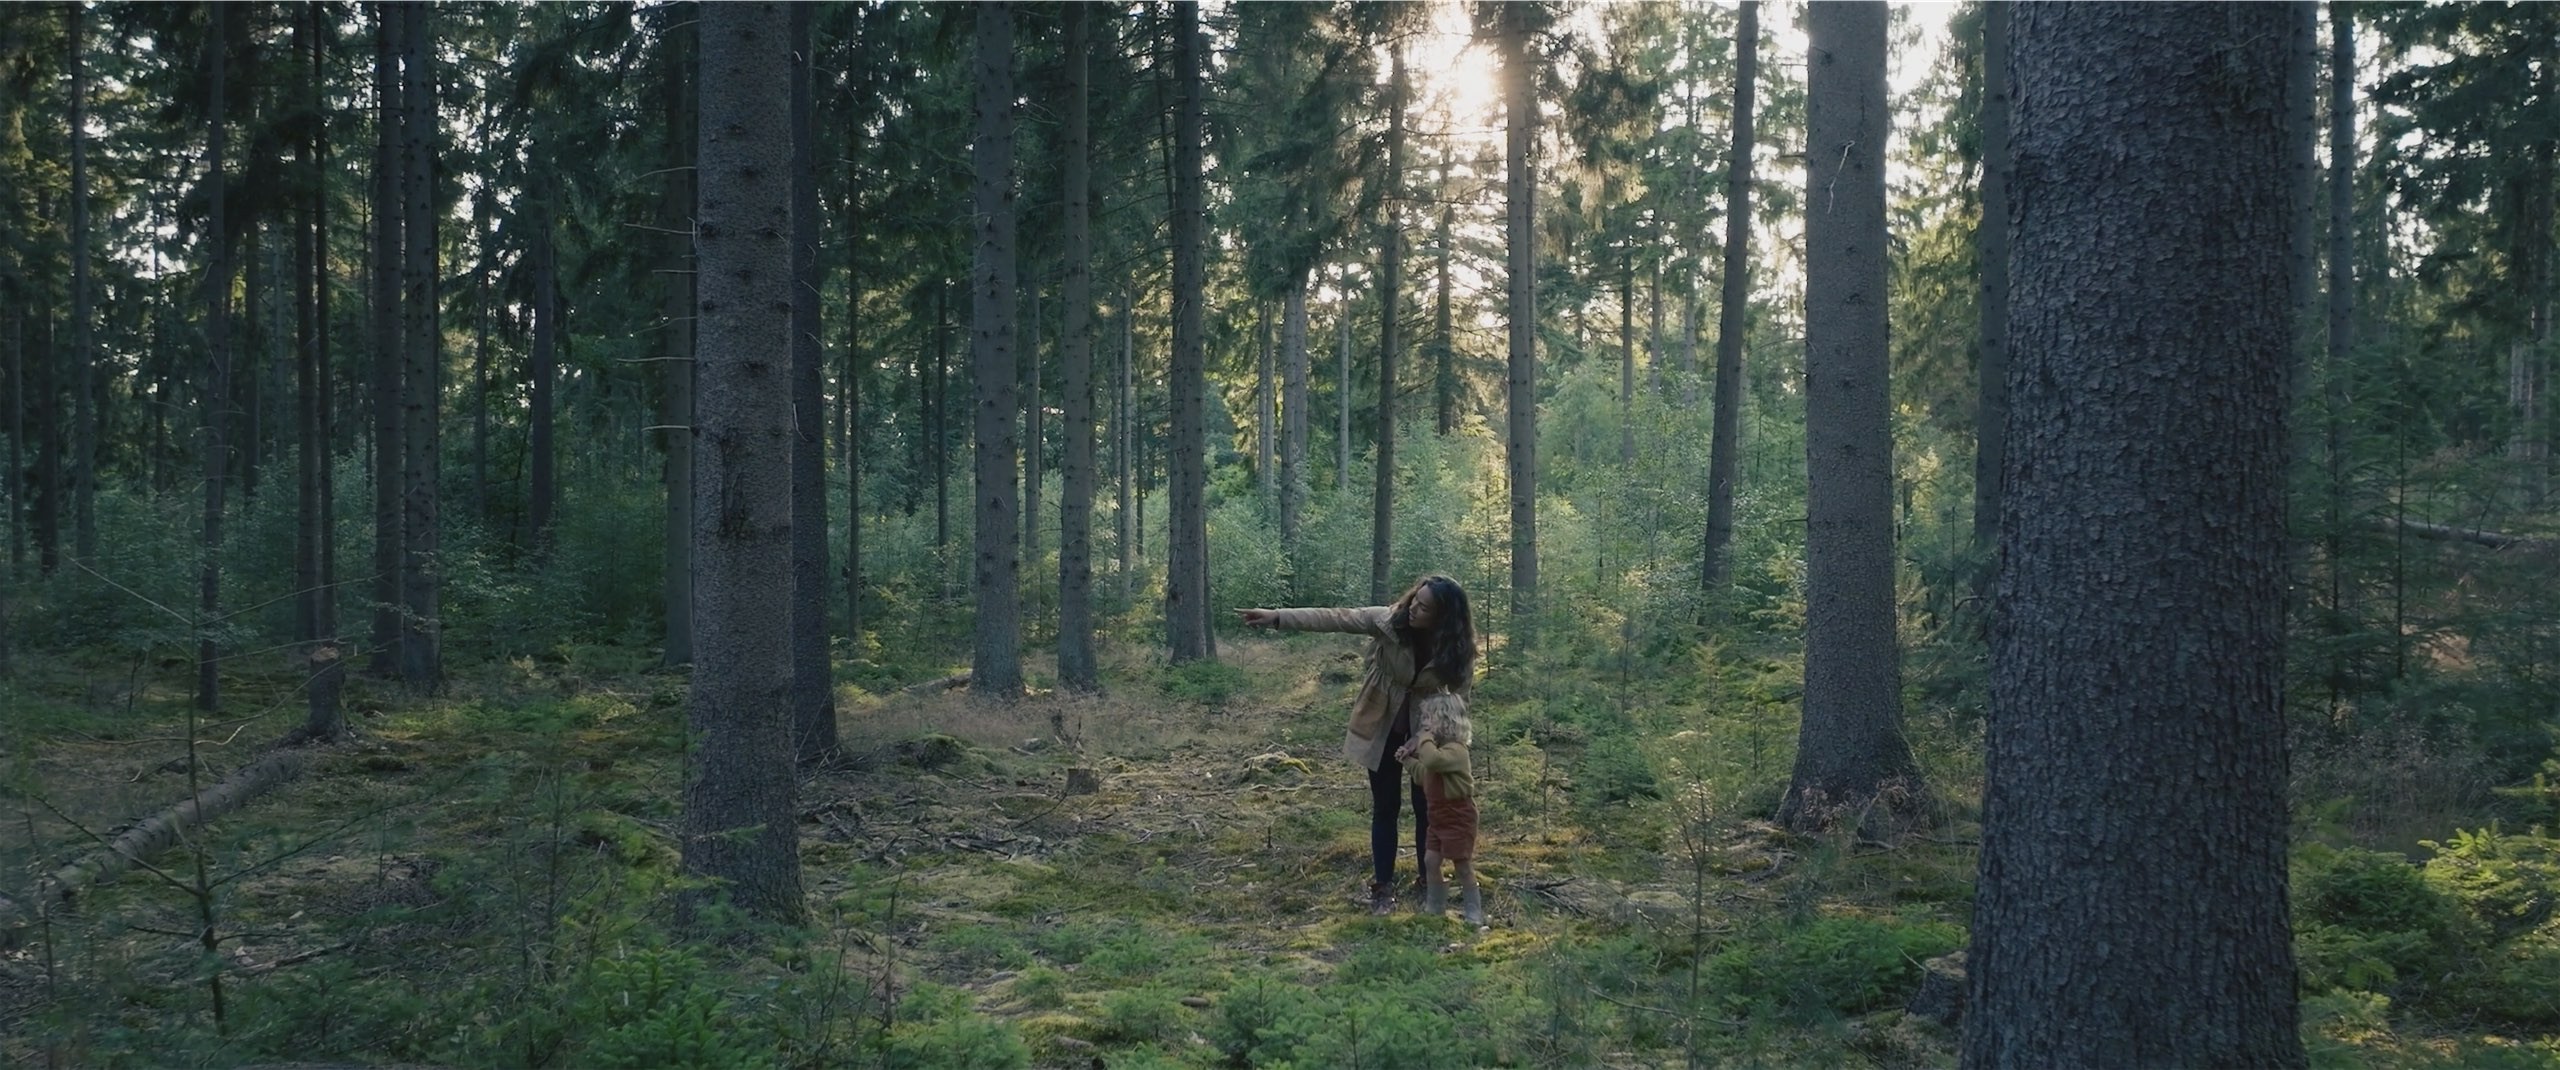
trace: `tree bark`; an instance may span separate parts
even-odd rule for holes
[[[805,917],[797,843],[796,777],[791,736],[789,618],[774,609],[790,600],[791,548],[789,352],[792,312],[788,14],[779,2],[702,4],[699,16],[697,298],[698,387],[695,431],[699,464],[694,515],[696,655],[687,721],[693,744],[686,767],[682,837],[683,869],[753,916],[790,925]],[[699,895],[686,899],[688,914],[698,914]]]
[[[1296,574],[1303,512],[1308,496],[1308,406],[1310,363],[1307,294],[1312,264],[1290,281],[1282,318],[1281,439],[1279,450],[1280,488],[1280,529],[1286,568],[1292,577]]]
[[[205,273],[207,374],[205,389],[199,400],[203,476],[199,584],[196,707],[208,711],[218,709],[220,697],[218,652],[212,629],[220,614],[221,559],[228,451],[226,429],[231,370],[230,337],[230,292],[231,262],[226,213],[227,157],[228,147],[226,118],[228,13],[224,5],[208,7],[207,64],[208,136],[206,182],[208,201],[207,239],[211,251]]]
[[[1842,1],[1809,9],[1806,274],[1806,423],[1807,497],[1805,681],[1799,743],[1791,784],[1779,810],[1780,821],[1797,828],[1827,827],[1879,804],[1889,811],[1904,811],[1920,801],[1919,771],[1903,733],[1894,589],[1895,555],[1888,358],[1885,145],[1888,120],[1885,45],[1888,16],[1884,3]]]
[[[527,520],[531,546],[537,555],[546,554],[551,544],[556,500],[555,384],[557,377],[557,346],[561,328],[557,254],[554,226],[557,215],[553,197],[547,192],[533,207],[540,217],[534,222],[534,292],[531,311],[533,319],[532,342],[528,373],[529,382],[527,446],[529,477]]]
[[[696,211],[694,65],[696,3],[670,4],[663,33],[664,61],[663,106],[669,158],[662,179],[661,225],[667,232],[660,275],[663,316],[659,370],[661,381],[660,438],[664,452],[662,475],[666,513],[662,544],[663,664],[673,667],[693,661],[692,567],[694,402],[696,377],[694,304],[697,281],[693,229]]]
[[[2006,450],[2009,280],[2011,94],[2009,69],[2011,8],[2005,2],[1985,5],[1983,23],[1984,86],[1978,121],[1981,132],[1981,213],[1975,234],[1979,265],[1975,489],[1973,521],[1974,545],[1987,549],[1995,547],[2002,504],[2002,472]]]
[[[2293,359],[2284,63],[2279,49],[2231,52],[2231,41],[2281,41],[2292,13],[2282,6],[2027,5],[2014,10],[2015,129],[2016,182],[2010,427],[1992,663],[1983,830],[1962,1062],[1969,1067],[2130,1066],[2303,1066],[2287,894],[2284,701],[2286,378]]]
[[[978,5],[975,41],[974,244],[971,376],[975,384],[975,568],[976,618],[971,693],[982,699],[1010,703],[1022,694],[1019,642],[1016,413],[1018,409],[1015,307],[1017,262],[1013,147],[1015,138],[1012,5],[1003,1]]]
[[[1351,302],[1346,285],[1341,288],[1345,295],[1337,315],[1338,355],[1338,369],[1336,382],[1338,423],[1336,459],[1337,493],[1347,496],[1350,484],[1352,424]],[[1349,274],[1347,270],[1340,273],[1341,281],[1347,283]]]
[[[1091,693],[1100,689],[1092,636],[1091,514],[1094,491],[1094,415],[1092,371],[1092,320],[1088,84],[1091,8],[1072,4],[1064,10],[1063,62],[1065,70],[1062,131],[1064,276],[1061,295],[1061,355],[1065,425],[1062,458],[1061,538],[1059,568],[1060,600],[1058,664],[1061,684],[1072,692]]]
[[[1255,475],[1259,491],[1266,504],[1273,503],[1278,493],[1275,423],[1278,413],[1274,390],[1276,383],[1276,361],[1274,331],[1269,302],[1256,301],[1255,454]]]
[[[1174,2],[1177,99],[1173,208],[1173,332],[1170,386],[1174,411],[1169,453],[1171,527],[1166,593],[1170,655],[1176,664],[1212,657],[1207,600],[1205,383],[1205,176],[1205,82],[1197,0]]]
[[[1739,413],[1748,308],[1751,162],[1754,149],[1758,22],[1758,0],[1744,0],[1736,40],[1736,68],[1731,143],[1726,182],[1726,225],[1716,346],[1709,472],[1709,495],[1703,561],[1703,582],[1711,591],[1725,580],[1732,538],[1734,485],[1739,451]]]
[[[65,8],[67,29],[66,56],[69,78],[69,134],[71,157],[70,226],[74,352],[71,360],[75,397],[72,470],[75,555],[83,561],[94,559],[98,550],[95,518],[96,462],[98,443],[98,372],[92,299],[89,187],[87,171],[85,33],[88,20],[86,3],[74,2]]]
[[[1043,392],[1040,337],[1041,321],[1037,280],[1027,280],[1027,318],[1021,335],[1023,342],[1020,358],[1022,377],[1021,399],[1023,423],[1021,456],[1023,473],[1021,511],[1021,557],[1026,560],[1036,560],[1039,554],[1040,496],[1044,459],[1042,453],[1045,415],[1041,399]]]
[[[793,59],[790,71],[792,258],[791,309],[791,403],[794,419],[791,447],[792,593],[790,602],[792,690],[795,756],[803,765],[825,761],[840,753],[828,632],[828,552],[824,401],[822,391],[820,228],[813,81],[813,4],[792,4],[788,10]]]
[[[1536,101],[1528,52],[1529,32],[1519,5],[1505,5],[1499,47],[1503,70],[1506,128],[1508,319],[1507,420],[1506,449],[1511,530],[1510,605],[1513,641],[1525,641],[1534,634],[1538,581],[1536,492],[1537,320],[1535,266],[1535,177],[1530,149],[1536,137]]]
[[[1456,424],[1458,383],[1453,325],[1454,203],[1444,199],[1439,213],[1435,239],[1434,363],[1435,429],[1438,435],[1445,436],[1453,432]],[[1440,185],[1443,198],[1450,196],[1449,162],[1444,157]]]
[[[367,670],[378,676],[398,675],[403,638],[401,574],[405,542],[402,503],[404,348],[401,281],[405,175],[401,163],[402,127],[408,117],[399,65],[406,51],[403,17],[393,2],[381,0],[374,4],[376,20],[374,81],[377,135],[373,182],[372,338],[371,379],[373,509],[372,653]]]
[[[2327,683],[2332,719],[2340,709],[2348,671],[2342,639],[2353,630],[2344,566],[2349,472],[2345,438],[2355,331],[2354,227],[2353,202],[2356,156],[2354,101],[2356,54],[2353,16],[2346,6],[2333,1],[2328,7],[2332,25],[2330,115],[2328,347],[2325,381],[2325,457],[2328,487],[2324,570],[2326,574],[2328,621],[2325,633],[2333,640]]]
[[[334,630],[328,573],[322,548],[329,520],[325,487],[329,477],[325,416],[327,356],[319,332],[321,292],[326,287],[324,170],[318,150],[319,124],[314,123],[295,145],[296,164],[307,190],[302,225],[295,228],[296,334],[297,523],[295,536],[297,639],[302,642],[307,666],[319,670],[309,682],[304,736],[331,741],[344,735],[345,725],[337,701],[339,655],[330,641]],[[315,116],[325,114],[318,69],[325,58],[317,5],[297,11],[292,46],[302,68],[304,104]]]
[[[435,40],[428,27],[429,5],[421,1],[405,4],[404,102],[409,113],[404,127],[405,203],[405,291],[402,310],[407,320],[403,381],[404,488],[402,514],[405,553],[401,562],[402,618],[401,677],[419,692],[432,693],[441,686],[439,595],[439,420],[440,321],[437,275],[435,169],[435,125],[437,114],[432,67]]]
[[[1380,271],[1380,338],[1369,596],[1371,605],[1384,605],[1392,596],[1391,560],[1393,547],[1397,373],[1402,347],[1402,281],[1403,250],[1402,213],[1405,111],[1408,86],[1401,42],[1392,45],[1386,181]]]

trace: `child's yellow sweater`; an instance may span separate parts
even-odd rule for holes
[[[1475,794],[1468,750],[1464,744],[1437,744],[1426,738],[1417,745],[1414,756],[1406,760],[1424,773],[1438,775],[1444,796],[1454,799],[1469,799]]]

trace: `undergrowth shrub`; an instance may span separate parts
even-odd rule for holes
[[[1858,1014],[1898,1004],[1907,998],[1919,979],[1921,962],[1963,946],[1962,928],[1945,922],[1900,922],[1862,916],[1836,915],[1781,929],[1767,939],[1736,943],[1708,959],[1705,987],[1731,1009],[1756,1013],[1771,1011],[1797,1017]]]

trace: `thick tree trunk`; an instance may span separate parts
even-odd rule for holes
[[[820,227],[813,79],[813,4],[793,4],[789,16],[792,47],[790,119],[791,135],[792,283],[791,288],[791,402],[794,419],[791,452],[792,583],[791,608],[792,705],[795,757],[805,765],[827,760],[840,753],[828,632],[828,554],[824,400],[822,394]]]
[[[699,15],[697,298],[698,385],[695,435],[699,453],[694,532],[696,653],[687,721],[693,745],[686,768],[682,832],[683,870],[751,915],[789,925],[805,917],[797,842],[796,776],[791,735],[789,617],[774,610],[791,598],[791,548],[789,352],[792,284],[788,14],[779,2],[702,4]],[[685,904],[696,917],[703,899],[695,894]]]
[[[199,582],[196,707],[207,711],[217,709],[220,697],[218,652],[212,629],[220,614],[221,558],[227,465],[226,411],[230,394],[230,291],[231,263],[226,214],[227,154],[227,10],[220,4],[209,9],[208,58],[207,238],[211,252],[205,275],[207,372],[205,388],[199,400],[203,487]]]
[[[1536,136],[1536,104],[1528,48],[1528,31],[1516,6],[1507,6],[1499,43],[1503,69],[1506,122],[1508,319],[1507,420],[1506,448],[1511,529],[1511,629],[1515,641],[1525,641],[1534,634],[1538,581],[1536,502],[1537,311],[1535,277],[1535,178],[1530,151]]]
[[[995,2],[978,5],[975,44],[975,95],[972,366],[976,402],[974,463],[976,620],[971,692],[981,699],[1008,702],[1020,697],[1023,687],[1019,653],[1018,552],[1016,465],[1017,362],[1015,313],[1017,260],[1013,150],[1015,132],[1012,9],[1010,3]]]
[[[1174,410],[1169,453],[1171,525],[1166,594],[1170,656],[1177,663],[1212,657],[1207,600],[1205,385],[1205,93],[1203,48],[1197,0],[1178,0],[1174,3],[1177,98],[1173,211],[1173,349],[1169,382]]]
[[[328,477],[324,412],[326,356],[319,339],[319,292],[326,284],[323,242],[323,170],[316,155],[316,123],[295,146],[295,165],[305,184],[306,198],[295,234],[295,371],[297,484],[295,543],[296,639],[302,643],[307,666],[327,670],[326,684],[336,684],[338,655],[330,643],[329,596],[321,546],[328,523],[323,486]],[[319,9],[314,5],[296,12],[292,43],[294,54],[302,63],[304,105],[316,115],[322,113],[318,68],[324,57],[319,40]],[[304,736],[334,740],[345,732],[334,689],[316,678],[309,682]],[[325,667],[319,663],[319,652],[328,649]]]
[[[693,230],[696,206],[694,64],[696,3],[670,4],[666,14],[663,100],[668,153],[661,191],[661,227],[666,230],[661,271],[663,320],[658,368],[661,385],[660,435],[664,453],[662,475],[666,514],[662,538],[661,600],[664,608],[663,663],[673,667],[693,662],[692,559],[696,324],[694,320],[696,279]]]
[[[373,519],[371,656],[367,670],[380,677],[398,674],[403,635],[401,585],[404,538],[402,501],[403,375],[402,288],[401,283],[405,180],[400,153],[407,112],[398,64],[405,53],[403,17],[393,2],[374,3],[376,21],[374,81],[377,135],[373,181],[373,236],[370,376],[371,380]]]
[[[1983,23],[1984,85],[1978,120],[1981,133],[1981,213],[1975,237],[1979,264],[1975,489],[1972,537],[1978,547],[1995,547],[2000,519],[2008,405],[2006,370],[2008,366],[2010,124],[2009,27],[2012,9],[2005,2],[1985,5]]]
[[[404,484],[402,518],[405,551],[401,563],[402,617],[401,677],[411,688],[432,694],[441,684],[439,593],[439,404],[440,326],[434,183],[436,106],[432,73],[434,40],[428,26],[429,4],[415,2],[405,5],[404,102],[409,113],[404,127],[405,203],[405,291],[402,310],[407,321],[403,379]]]
[[[87,168],[85,32],[88,19],[86,3],[75,2],[65,7],[67,29],[66,56],[69,78],[69,126],[71,155],[70,226],[74,351],[71,361],[75,396],[72,468],[74,545],[77,558],[87,562],[98,554],[95,508],[99,376],[92,301],[90,214]]]
[[[1087,693],[1099,690],[1092,622],[1091,516],[1094,491],[1094,416],[1092,366],[1092,320],[1088,84],[1091,8],[1072,4],[1064,10],[1062,176],[1064,278],[1061,295],[1061,363],[1065,425],[1063,429],[1058,670],[1061,684],[1071,691]]]
[[[1758,0],[1744,0],[1736,42],[1737,53],[1731,142],[1726,181],[1726,224],[1715,360],[1714,392],[1708,484],[1709,494],[1702,576],[1710,591],[1725,579],[1732,535],[1744,350],[1748,321],[1751,156],[1754,150],[1758,20]]]
[[[1779,819],[1798,828],[1859,821],[1873,804],[1898,812],[1919,802],[1918,767],[1903,733],[1896,614],[1888,347],[1884,140],[1887,133],[1886,50],[1887,9],[1883,3],[1842,1],[1814,6],[1806,18],[1809,43],[1806,268],[1806,417],[1807,499],[1805,681],[1798,751]]]
[[[1380,301],[1380,337],[1370,575],[1370,605],[1384,605],[1392,596],[1391,560],[1393,547],[1397,374],[1402,357],[1402,317],[1403,249],[1402,214],[1405,108],[1408,89],[1401,43],[1391,46],[1391,70],[1384,222],[1381,244]]]
[[[2287,898],[2284,704],[2286,376],[2293,359],[2283,61],[2277,49],[2232,53],[2230,41],[2281,41],[2291,12],[2281,6],[2028,5],[2014,11],[2015,158],[2039,163],[2016,173],[2010,430],[1992,664],[1983,829],[1962,1061],[1965,1066],[2304,1066]]]

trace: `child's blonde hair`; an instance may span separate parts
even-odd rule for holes
[[[1463,746],[1472,746],[1472,727],[1464,699],[1455,693],[1444,691],[1421,697],[1415,711],[1422,734],[1443,744],[1452,743]]]

